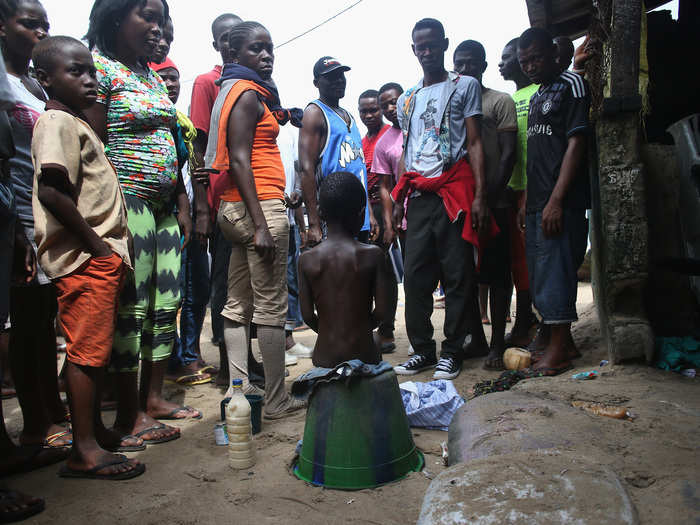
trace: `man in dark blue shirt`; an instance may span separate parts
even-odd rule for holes
[[[527,198],[525,211],[526,247],[530,285],[533,301],[543,320],[535,344],[533,371],[545,375],[554,375],[572,368],[571,360],[578,355],[570,331],[571,323],[576,320],[577,270],[583,260],[587,245],[588,223],[585,210],[590,207],[590,188],[587,174],[586,155],[590,98],[588,86],[582,77],[566,71],[562,72],[556,60],[556,48],[548,31],[532,27],[522,34],[518,43],[518,59],[524,73],[540,87],[531,98],[528,117]]]

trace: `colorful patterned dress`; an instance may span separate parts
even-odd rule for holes
[[[173,132],[177,123],[176,109],[170,100],[164,82],[155,72],[139,73],[95,50],[93,57],[97,71],[98,91],[97,102],[105,105],[107,112],[107,137],[105,152],[115,166],[127,205],[129,229],[134,239],[134,273],[129,275],[121,296],[114,339],[111,369],[121,372],[138,371],[139,359],[158,361],[169,359],[176,331],[176,315],[180,301],[180,231],[172,210],[178,170],[178,162]]]

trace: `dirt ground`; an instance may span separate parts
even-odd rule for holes
[[[447,440],[447,432],[413,429],[414,440],[425,455],[427,468],[399,482],[376,489],[351,492],[328,490],[308,485],[292,476],[286,469],[297,441],[303,436],[304,414],[278,422],[263,422],[263,431],[255,437],[257,464],[248,471],[233,471],[228,467],[226,447],[215,446],[213,432],[223,391],[211,384],[187,388],[167,386],[168,397],[191,405],[205,412],[203,420],[182,422],[182,438],[173,442],[154,446],[134,455],[148,466],[144,476],[125,482],[62,480],[56,476],[57,465],[6,480],[9,486],[46,499],[46,511],[29,521],[33,523],[138,523],[142,525],[168,523],[181,525],[199,523],[302,523],[309,524],[344,523],[401,524],[415,523],[430,480],[444,469],[439,443]],[[530,379],[515,387],[553,399],[568,401],[580,399],[627,406],[638,418],[632,422],[586,415],[599,431],[581,436],[576,448],[608,465],[617,473],[636,505],[642,523],[686,523],[700,516],[698,493],[698,432],[700,428],[700,393],[697,380],[639,365],[597,367],[605,357],[589,285],[581,285],[579,297],[580,320],[575,326],[574,337],[584,356],[577,361],[577,371],[597,368],[603,375],[594,381],[573,381],[568,374],[555,378]],[[454,385],[466,398],[473,383],[499,374],[482,370],[480,360],[468,360]],[[397,352],[386,357],[393,365],[405,360],[407,345],[402,302],[397,313]],[[21,424],[21,414],[15,399],[4,403],[7,426],[16,437]],[[210,342],[210,326],[208,317],[202,336],[202,350],[207,361],[216,362],[218,352]],[[310,360],[301,358],[298,365],[290,367],[290,381],[311,366]],[[436,310],[432,318],[440,341],[444,310]],[[297,341],[313,346],[314,333],[306,331],[295,334]],[[432,373],[425,372],[409,379],[428,382]],[[106,412],[107,422],[114,414]]]

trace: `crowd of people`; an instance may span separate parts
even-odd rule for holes
[[[281,419],[306,407],[285,389],[285,365],[307,356],[324,369],[353,358],[377,364],[386,353],[408,351],[407,360],[393,369],[402,376],[434,368],[434,379],[455,379],[465,358],[483,357],[486,370],[503,370],[503,352],[510,346],[529,347],[533,356],[532,375],[554,375],[569,369],[577,353],[569,328],[576,319],[576,273],[586,250],[589,191],[585,164],[589,91],[581,71],[585,52],[571,73],[572,42],[532,27],[505,45],[498,70],[516,86],[512,96],[483,85],[487,54],[481,43],[467,39],[454,48],[452,68],[444,64],[449,42],[439,20],[421,19],[409,33],[422,78],[406,91],[395,81],[362,92],[357,111],[368,132],[363,138],[350,112],[342,107],[349,66],[330,56],[319,57],[311,73],[319,96],[303,109],[284,107],[274,80],[274,39],[262,24],[223,13],[211,23],[213,43],[222,63],[195,79],[189,117],[176,110],[181,74],[168,55],[176,31],[165,0],[94,0],[85,41],[49,35],[49,18],[39,0],[0,0],[0,37],[8,87],[0,114],[2,179],[0,323],[9,331],[9,366],[24,420],[18,447],[1,426],[2,474],[20,472],[65,460],[59,476],[96,479],[130,479],[145,472],[145,464],[122,454],[180,438],[180,429],[162,421],[203,418],[199,410],[164,399],[164,381],[193,386],[212,381],[224,387],[241,378],[245,393],[264,395],[264,419]],[[0,518],[21,518],[43,509],[42,500],[0,488]],[[203,362],[199,340],[208,304],[211,308],[213,340],[220,348],[219,366]],[[436,288],[444,291],[444,338],[438,357],[431,319]],[[397,349],[394,337],[399,284],[403,281],[408,349]],[[490,343],[483,330],[478,285],[489,292],[492,331]],[[320,334],[314,351],[294,341],[294,331],[306,324]],[[56,368],[56,325],[66,340],[66,364],[59,377]],[[112,403],[117,417],[111,429],[103,424],[100,411]],[[515,324],[505,334],[513,285],[516,292]],[[253,336],[258,338],[262,364],[250,350]],[[68,406],[61,401],[59,384],[65,384]]]

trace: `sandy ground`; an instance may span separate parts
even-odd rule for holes
[[[148,466],[144,476],[125,482],[62,480],[56,476],[57,466],[8,479],[9,486],[46,498],[46,511],[30,521],[36,523],[133,523],[146,524],[241,523],[302,523],[309,524],[344,523],[415,524],[429,481],[443,469],[439,443],[447,440],[447,432],[412,429],[415,441],[425,454],[426,469],[401,481],[378,489],[350,492],[327,490],[309,485],[293,477],[286,469],[297,441],[303,436],[304,414],[278,422],[264,422],[262,432],[255,437],[257,464],[248,471],[232,471],[227,464],[226,448],[215,446],[212,428],[217,423],[222,390],[210,384],[187,388],[167,386],[168,398],[192,405],[204,412],[204,420],[183,422],[181,439],[133,454]],[[698,494],[698,435],[700,416],[700,392],[697,381],[639,365],[601,367],[602,377],[594,381],[578,382],[570,379],[570,374],[556,378],[534,379],[520,383],[516,388],[561,400],[582,399],[626,406],[638,416],[634,423],[586,415],[599,431],[593,435],[580,435],[580,445],[588,455],[612,467],[630,493],[643,523],[687,523],[687,509],[694,506],[696,518],[700,513]],[[579,301],[580,320],[575,327],[575,339],[584,355],[577,363],[577,371],[594,368],[605,358],[589,285],[580,285]],[[454,382],[464,397],[475,382],[499,375],[482,370],[480,359],[465,361],[463,373]],[[385,357],[394,365],[406,359],[407,343],[401,302],[397,316],[397,352]],[[16,399],[4,402],[8,427],[15,436],[22,422]],[[211,332],[208,317],[202,336],[204,358],[215,363],[219,352],[209,342]],[[310,367],[310,360],[304,359],[290,369],[289,381]],[[433,321],[440,341],[444,310],[435,310]],[[313,346],[314,333],[306,331],[295,334],[297,341]],[[432,373],[425,372],[410,379],[428,382]],[[107,412],[106,419],[110,421],[114,414]]]

